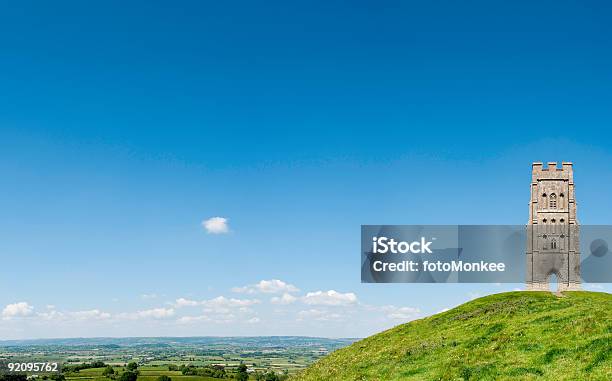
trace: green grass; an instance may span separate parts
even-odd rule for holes
[[[334,380],[554,380],[612,380],[612,294],[585,292],[566,292],[562,298],[547,292],[511,292],[480,298],[443,313],[395,327],[339,350],[320,360],[291,379],[295,381]]]

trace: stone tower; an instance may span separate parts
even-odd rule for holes
[[[553,274],[557,276],[558,291],[575,290],[580,290],[580,268],[579,227],[576,212],[576,206],[573,177],[573,166],[571,162],[563,162],[559,169],[556,162],[549,162],[546,169],[541,162],[535,162],[532,166],[531,197],[529,204],[529,221],[527,225],[527,248],[526,252],[527,268],[527,290],[549,290],[549,284],[550,278]]]

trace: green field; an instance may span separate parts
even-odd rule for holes
[[[612,381],[612,295],[605,293],[583,292],[568,292],[559,297],[547,292],[513,292],[493,295],[475,300],[443,313],[399,326],[357,342],[322,359],[294,377],[293,381],[362,380],[593,380]]]
[[[119,381],[127,363],[133,362],[138,364],[138,381],[156,381],[159,376],[169,376],[174,381],[209,381],[216,378],[206,376],[209,370],[216,371],[223,370],[227,378],[234,377],[240,364],[247,366],[251,378],[255,379],[256,374],[273,373],[280,377],[287,374],[294,374],[328,353],[352,343],[356,339],[334,339],[286,336],[273,336],[271,337],[163,337],[49,339],[0,342],[0,361],[27,362],[59,362],[64,364],[63,373],[69,381],[89,380],[100,381]],[[112,377],[104,377],[102,373],[104,368],[96,364],[112,365],[117,374]],[[187,366],[196,368],[191,373],[168,369],[169,364],[175,367]]]
[[[217,381],[220,379],[211,377],[182,375],[181,371],[169,371],[167,367],[155,366],[156,367],[146,366],[139,367],[139,372],[138,381],[156,381],[157,378],[162,375],[166,375],[171,377],[172,381]],[[110,379],[103,376],[102,375],[104,368],[92,368],[81,370],[77,373],[66,373],[66,380],[83,381],[89,380],[96,381],[110,381]],[[119,374],[123,372],[124,367],[113,367]]]

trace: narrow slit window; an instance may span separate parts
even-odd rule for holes
[[[554,209],[558,208],[557,207],[557,197],[554,193],[549,196],[549,208]]]

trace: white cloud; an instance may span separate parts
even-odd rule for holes
[[[223,296],[219,296],[211,299],[198,301],[181,298],[177,299],[174,305],[176,308],[188,306],[202,306],[204,314],[199,316],[183,316],[176,320],[181,324],[187,324],[199,322],[208,322],[220,324],[233,323],[254,323],[253,316],[254,312],[251,307],[262,302],[257,299],[248,299],[228,298]]]
[[[177,319],[177,323],[182,324],[189,324],[202,321],[207,322],[211,321],[210,317],[206,315],[202,315],[200,316],[184,316]]]
[[[224,234],[229,232],[228,219],[221,217],[213,217],[201,222],[206,231],[211,234]]]
[[[357,296],[353,293],[340,293],[334,290],[327,291],[322,291],[310,292],[305,295],[302,300],[305,304],[312,305],[322,305],[335,306],[348,305],[353,304],[357,302]]]
[[[405,321],[412,320],[420,314],[420,310],[418,308],[410,307],[403,307],[387,306],[382,308],[385,313],[386,311],[388,319]]]
[[[269,301],[273,304],[280,304],[285,305],[294,303],[297,299],[298,298],[288,293],[284,293],[281,297],[272,297]]]
[[[251,324],[255,324],[261,322],[260,318],[256,316],[230,313],[222,313],[220,314],[205,314],[197,316],[184,316],[177,319],[177,323],[185,325],[189,324],[202,323],[200,322],[219,324],[238,324],[242,323]]]
[[[175,304],[174,304],[176,308],[187,307],[191,307],[199,305],[199,302],[197,301],[192,300],[184,298],[178,298],[177,300],[176,298]]]
[[[66,321],[75,320],[79,321],[102,320],[108,320],[112,318],[112,315],[109,313],[101,311],[98,309],[87,310],[67,312],[58,311],[54,308],[47,308],[46,311],[37,313],[36,316],[41,319],[47,321]]]
[[[6,305],[2,312],[2,318],[9,319],[15,317],[22,317],[31,315],[33,311],[33,307],[26,302],[19,302],[15,303]]]
[[[132,312],[124,312],[115,314],[115,315],[95,309],[83,311],[69,312],[64,313],[56,311],[52,311],[38,314],[41,318],[48,320],[53,319],[62,319],[91,320],[130,320],[153,319],[162,319],[174,316],[175,312],[174,308],[152,308],[154,309],[143,310]]]
[[[155,309],[142,310],[134,313],[128,314],[128,318],[143,319],[150,319],[148,318],[157,319],[161,319],[168,318],[174,316],[175,312],[174,308],[153,308]]]
[[[141,297],[142,299],[147,300],[151,299],[155,299],[159,296],[157,294],[153,293],[149,294],[142,294]]]
[[[308,320],[325,321],[340,321],[344,320],[343,316],[338,313],[324,310],[316,309],[307,310],[299,311],[297,315],[297,320],[300,321]]]
[[[52,309],[48,309],[47,311],[37,313],[36,316],[41,319],[47,321],[53,320],[60,321],[69,321],[73,320],[82,321],[113,320],[129,320],[152,319],[161,319],[173,317],[176,311],[172,308],[152,308],[154,309],[143,310],[132,312],[124,312],[113,315],[110,313],[95,309],[88,310],[63,312]]]
[[[245,319],[253,314],[252,306],[261,303],[259,299],[247,299],[229,298],[222,296],[210,299],[198,301],[184,298],[177,299],[174,304],[174,308],[202,306],[204,314],[200,316],[183,316],[177,319],[177,323],[182,324],[187,324],[199,322],[209,322],[222,324],[235,322],[239,319]]]
[[[176,299],[174,306],[176,308],[186,307],[203,306],[208,310],[218,311],[222,311],[224,312],[231,308],[245,308],[260,303],[260,300],[256,299],[249,299],[227,298],[223,296],[220,296],[215,298],[206,300],[198,301],[182,298]]]
[[[287,282],[276,279],[267,279],[240,288],[241,294],[228,294],[206,299],[187,294],[168,303],[145,307],[127,304],[108,304],[113,306],[111,310],[104,306],[91,306],[89,310],[64,310],[61,305],[45,307],[46,302],[35,308],[24,302],[0,308],[0,319],[4,318],[5,323],[0,325],[2,336],[7,337],[2,330],[10,329],[8,337],[21,337],[28,336],[17,331],[34,332],[39,329],[70,336],[105,335],[189,335],[276,334],[293,331],[310,335],[345,336],[361,336],[370,334],[419,317],[421,314],[419,308],[388,305],[368,305],[361,301],[355,293],[324,289],[311,289],[300,292],[297,287]],[[136,297],[152,298],[153,294],[136,293]],[[22,315],[29,317],[20,319],[8,317]],[[157,294],[157,301],[166,297],[162,294]]]
[[[57,320],[64,319],[65,315],[64,313],[52,309],[45,312],[38,313],[37,316],[42,319],[45,320]]]
[[[259,293],[270,293],[274,294],[299,292],[299,289],[293,285],[277,279],[273,279],[271,280],[262,280],[256,284],[246,286],[242,287],[236,287],[232,288],[232,292],[252,294]]]
[[[220,296],[213,299],[201,301],[200,304],[206,307],[213,308],[225,308],[246,307],[261,303],[258,299],[247,299],[227,298],[223,296]]]
[[[378,316],[380,321],[404,321],[402,322],[413,320],[422,314],[420,309],[415,307],[400,307],[393,305],[384,305],[380,306],[363,304],[359,304],[359,307],[364,309],[367,313],[367,315],[372,315],[372,313]]]
[[[69,313],[70,317],[79,320],[106,320],[112,318],[110,313],[103,312],[97,309],[91,309],[93,310],[88,310],[72,312]]]

